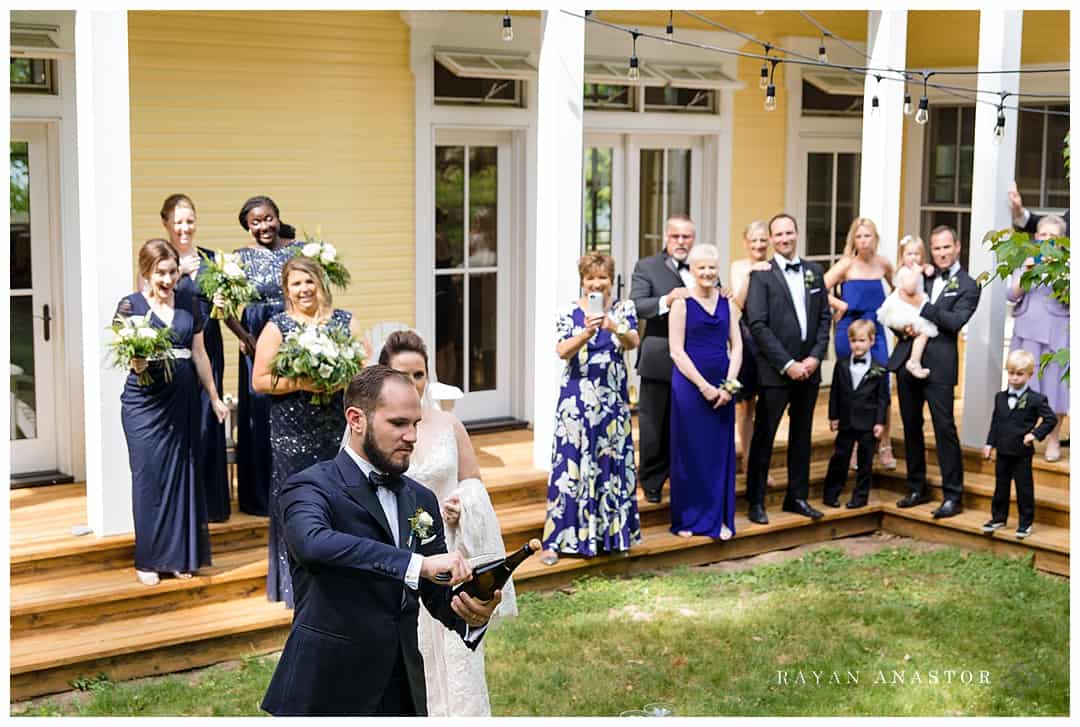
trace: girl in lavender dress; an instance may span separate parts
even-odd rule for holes
[[[695,284],[686,300],[674,300],[669,315],[669,347],[675,367],[672,373],[671,413],[671,467],[670,480],[672,532],[682,537],[701,535],[727,540],[735,535],[735,464],[733,394],[739,389],[738,378],[743,352],[736,303],[720,296],[718,250],[714,245],[703,244],[693,247],[687,259]]]
[[[1035,265],[1035,258],[1027,258],[1020,270],[1011,275],[1007,284],[1007,299],[1016,304],[1013,310],[1014,324],[1010,350],[1024,350],[1033,354],[1037,361],[1045,354],[1069,347],[1069,309],[1051,296],[1052,290],[1046,286],[1036,286],[1025,293],[1020,286],[1021,275]],[[1069,411],[1069,387],[1062,379],[1062,368],[1056,364],[1051,364],[1038,376],[1032,376],[1029,385],[1031,389],[1047,396],[1049,405],[1058,417],[1058,423],[1046,439],[1045,459],[1051,463],[1061,458],[1060,432],[1062,417]],[[1065,221],[1059,216],[1049,215],[1039,220],[1034,240],[1043,241],[1065,236]]]

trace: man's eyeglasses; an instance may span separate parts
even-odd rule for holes
[[[693,239],[695,235],[689,234],[669,234],[668,237],[675,239]]]

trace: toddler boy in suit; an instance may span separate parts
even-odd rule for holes
[[[1014,350],[1007,358],[1008,388],[996,394],[993,415],[983,455],[989,461],[993,449],[997,449],[995,473],[995,489],[991,506],[991,520],[982,526],[983,533],[992,533],[1006,525],[1010,499],[1010,483],[1015,480],[1019,522],[1015,536],[1020,540],[1031,534],[1034,517],[1034,493],[1032,467],[1035,440],[1042,440],[1055,428],[1057,419],[1045,396],[1028,388],[1028,382],[1034,372],[1035,358],[1032,353],[1022,350]]]
[[[874,342],[876,333],[874,322],[867,320],[856,320],[851,323],[848,332],[851,351],[850,358],[837,361],[834,367],[829,400],[829,421],[831,431],[837,432],[834,454],[830,458],[824,486],[824,504],[831,507],[839,507],[839,495],[846,484],[848,465],[853,447],[858,444],[856,484],[851,499],[845,506],[850,509],[866,506],[871,485],[872,457],[883,430],[889,404],[888,371],[883,364],[872,360],[869,352]]]

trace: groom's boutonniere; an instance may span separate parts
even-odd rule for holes
[[[815,282],[815,276],[812,270],[807,269],[804,273],[804,279],[805,287],[809,289],[814,286]]]
[[[431,515],[422,508],[417,508],[413,516],[408,519],[411,534],[419,539],[422,545],[429,541],[434,537],[433,529],[434,521]]]
[[[959,286],[959,282],[958,277],[954,276],[949,279],[947,286],[946,284],[945,290],[950,291],[957,290]]]

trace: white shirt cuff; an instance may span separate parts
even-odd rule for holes
[[[423,557],[419,554],[413,553],[404,576],[404,581],[407,587],[413,590],[418,590],[421,568]]]
[[[1013,219],[1014,227],[1022,229],[1026,226],[1030,218],[1030,212],[1026,208],[1022,208],[1021,214]]]
[[[666,315],[669,311],[669,307],[666,300],[666,294],[659,297],[658,302],[658,315]]]
[[[485,623],[484,625],[473,629],[473,627],[467,626],[464,638],[465,641],[471,643],[477,641],[487,628],[489,624]]]
[[[780,371],[781,374],[785,374],[789,367],[795,363],[795,359],[791,359],[784,365]]]

